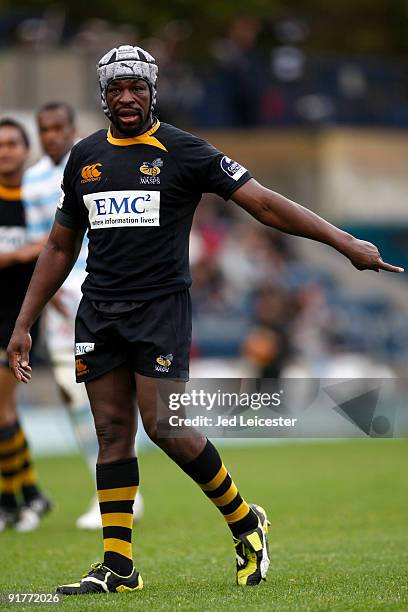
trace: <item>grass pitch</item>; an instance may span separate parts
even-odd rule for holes
[[[359,440],[343,442],[277,445],[270,447],[227,448],[221,454],[245,498],[265,506],[272,521],[270,540],[272,562],[267,582],[252,588],[235,587],[234,558],[229,532],[218,512],[193,483],[161,453],[150,450],[140,456],[141,481],[146,507],[145,517],[134,533],[134,557],[145,583],[145,590],[133,594],[101,595],[65,599],[61,608],[68,610],[178,610],[189,611],[260,610],[408,610],[408,486],[407,475],[408,441],[388,440]],[[0,592],[53,592],[57,584],[76,581],[92,562],[101,560],[101,536],[99,532],[80,532],[73,527],[77,516],[85,510],[93,491],[93,482],[81,457],[39,459],[37,465],[44,487],[56,503],[55,511],[45,519],[40,529],[32,534],[17,534],[11,531],[0,534]],[[38,609],[40,605],[20,606],[16,609]]]

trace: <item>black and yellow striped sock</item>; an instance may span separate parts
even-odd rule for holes
[[[24,432],[19,425],[22,436],[24,441],[22,445],[20,458],[21,464],[19,479],[24,501],[28,502],[34,499],[40,495],[38,484],[38,479],[36,471],[34,470],[30,448]]]
[[[223,463],[218,452],[208,439],[206,445],[197,458],[186,464],[179,464],[181,468],[186,473],[197,483],[207,496],[217,507],[224,517],[233,535],[237,537],[241,534],[256,528],[258,524],[258,519],[255,513],[241,496],[236,486]]]
[[[12,424],[0,428],[0,470],[1,474],[0,495],[0,504],[4,507],[11,510],[17,508],[17,498],[21,489],[20,483],[21,455],[24,450],[25,440],[24,435],[17,421]]]
[[[104,464],[97,464],[96,468],[97,488],[102,521],[104,545],[104,565],[119,575],[126,576],[130,575],[133,570],[132,549],[133,505],[139,483],[139,475],[137,457]]]
[[[14,504],[12,497],[22,492],[24,500],[27,502],[39,496],[40,493],[37,485],[37,476],[33,468],[30,450],[27,440],[19,422],[17,421],[9,427],[0,430],[0,468],[2,475],[2,483],[1,487],[2,495],[2,502],[6,505]],[[2,443],[2,432],[6,438]]]

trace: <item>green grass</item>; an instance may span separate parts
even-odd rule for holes
[[[299,444],[262,447],[229,448],[223,451],[223,458],[245,497],[267,507],[272,523],[270,542],[272,562],[268,581],[255,588],[239,588],[235,586],[233,551],[228,531],[217,511],[194,484],[160,452],[146,452],[140,459],[143,491],[146,505],[145,518],[134,534],[134,556],[146,584],[141,593],[121,595],[102,595],[63,600],[63,610],[183,610],[187,611],[226,610],[408,610],[408,494],[407,473],[408,441],[388,440],[361,440],[352,442]],[[0,535],[0,591],[52,592],[58,583],[77,580],[90,564],[101,557],[101,534],[80,532],[74,528],[75,519],[86,507],[92,492],[92,480],[82,459],[75,457],[43,459],[36,462],[45,488],[57,503],[55,510],[35,533],[19,534],[9,531]],[[39,606],[18,606],[18,609],[35,609]]]

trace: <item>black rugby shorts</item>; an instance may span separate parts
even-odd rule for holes
[[[75,355],[76,379],[78,383],[92,380],[125,363],[135,372],[150,377],[184,381],[189,380],[189,360],[191,344],[191,303],[189,291],[185,290],[151,300],[130,305],[128,312],[111,312],[102,303],[92,302],[84,296],[79,306],[75,326]]]

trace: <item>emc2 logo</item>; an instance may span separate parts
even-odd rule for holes
[[[88,210],[89,221],[91,229],[99,229],[117,227],[160,226],[160,191],[131,191],[123,190],[121,191],[112,191],[87,194],[83,196],[84,203]]]

